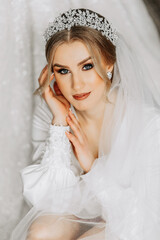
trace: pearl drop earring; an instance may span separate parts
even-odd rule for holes
[[[112,77],[112,72],[108,71],[107,74],[108,79],[110,80]]]

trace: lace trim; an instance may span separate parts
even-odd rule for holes
[[[71,153],[72,149],[71,144],[65,133],[66,131],[70,131],[70,126],[66,126],[54,124],[55,125],[50,125],[49,131],[49,135],[45,143],[45,149],[42,161],[41,163],[44,164],[48,164],[56,166],[63,166],[70,167],[71,163]]]

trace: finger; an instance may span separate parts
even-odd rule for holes
[[[39,85],[42,86],[45,81],[46,81],[48,77],[48,73],[47,69],[42,73],[41,74],[38,80],[39,81]],[[49,80],[49,85],[50,83],[53,79],[54,77],[54,73],[52,73]]]
[[[50,85],[50,82],[53,80],[54,76],[52,75],[51,74],[48,86],[46,87],[42,95],[42,96],[47,102],[47,99],[51,99],[49,98],[52,97],[50,98],[55,97],[55,95]]]
[[[48,64],[45,64],[47,65],[43,68],[42,72],[45,72],[48,68]]]
[[[67,131],[65,133],[68,138],[76,149],[78,149],[80,146],[80,144],[78,140],[74,135]]]
[[[48,65],[46,65],[42,70],[40,74],[39,79],[40,79],[47,69],[48,67]]]
[[[50,77],[49,84],[51,83],[51,82],[54,78],[54,73],[52,73]]]
[[[77,126],[80,130],[81,129],[80,124],[76,117],[71,110],[71,107],[69,110],[69,115],[72,120]]]
[[[47,78],[48,74],[48,63],[42,70],[38,79],[38,81],[40,85],[41,86]],[[51,74],[51,75],[52,76],[54,73]]]
[[[48,64],[46,64],[46,66],[42,69],[41,74],[43,74],[48,68]]]
[[[63,95],[58,86],[57,82],[55,81],[53,86],[56,94],[58,95],[56,96]]]
[[[40,86],[43,84],[46,79],[47,75],[47,71],[45,69],[45,72],[43,68],[42,72],[41,72],[39,77],[38,80]]]
[[[68,123],[73,131],[75,135],[78,139],[80,143],[83,143],[83,137],[79,128],[78,127],[72,120],[68,115],[67,118],[66,117]]]
[[[70,104],[66,98],[64,96],[60,95],[61,96],[56,96],[56,99],[61,101],[65,106],[68,111],[67,112],[69,111]]]

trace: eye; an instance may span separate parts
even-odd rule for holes
[[[90,63],[86,64],[83,66],[83,69],[88,70],[92,69],[94,65]]]
[[[69,71],[66,69],[62,69],[58,70],[58,74],[59,73],[63,75],[67,74]]]

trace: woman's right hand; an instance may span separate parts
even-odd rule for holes
[[[45,100],[49,107],[52,113],[54,118],[53,119],[52,124],[61,124],[67,126],[68,124],[66,120],[66,117],[68,114],[70,106],[70,104],[67,99],[63,96],[58,87],[57,83],[55,81],[54,86],[54,88],[56,95],[54,93],[50,85],[47,87],[42,95],[43,99]],[[40,87],[47,79],[48,75],[48,65],[46,65],[43,69],[38,79]],[[50,84],[54,77],[54,73],[53,73],[50,78]]]

